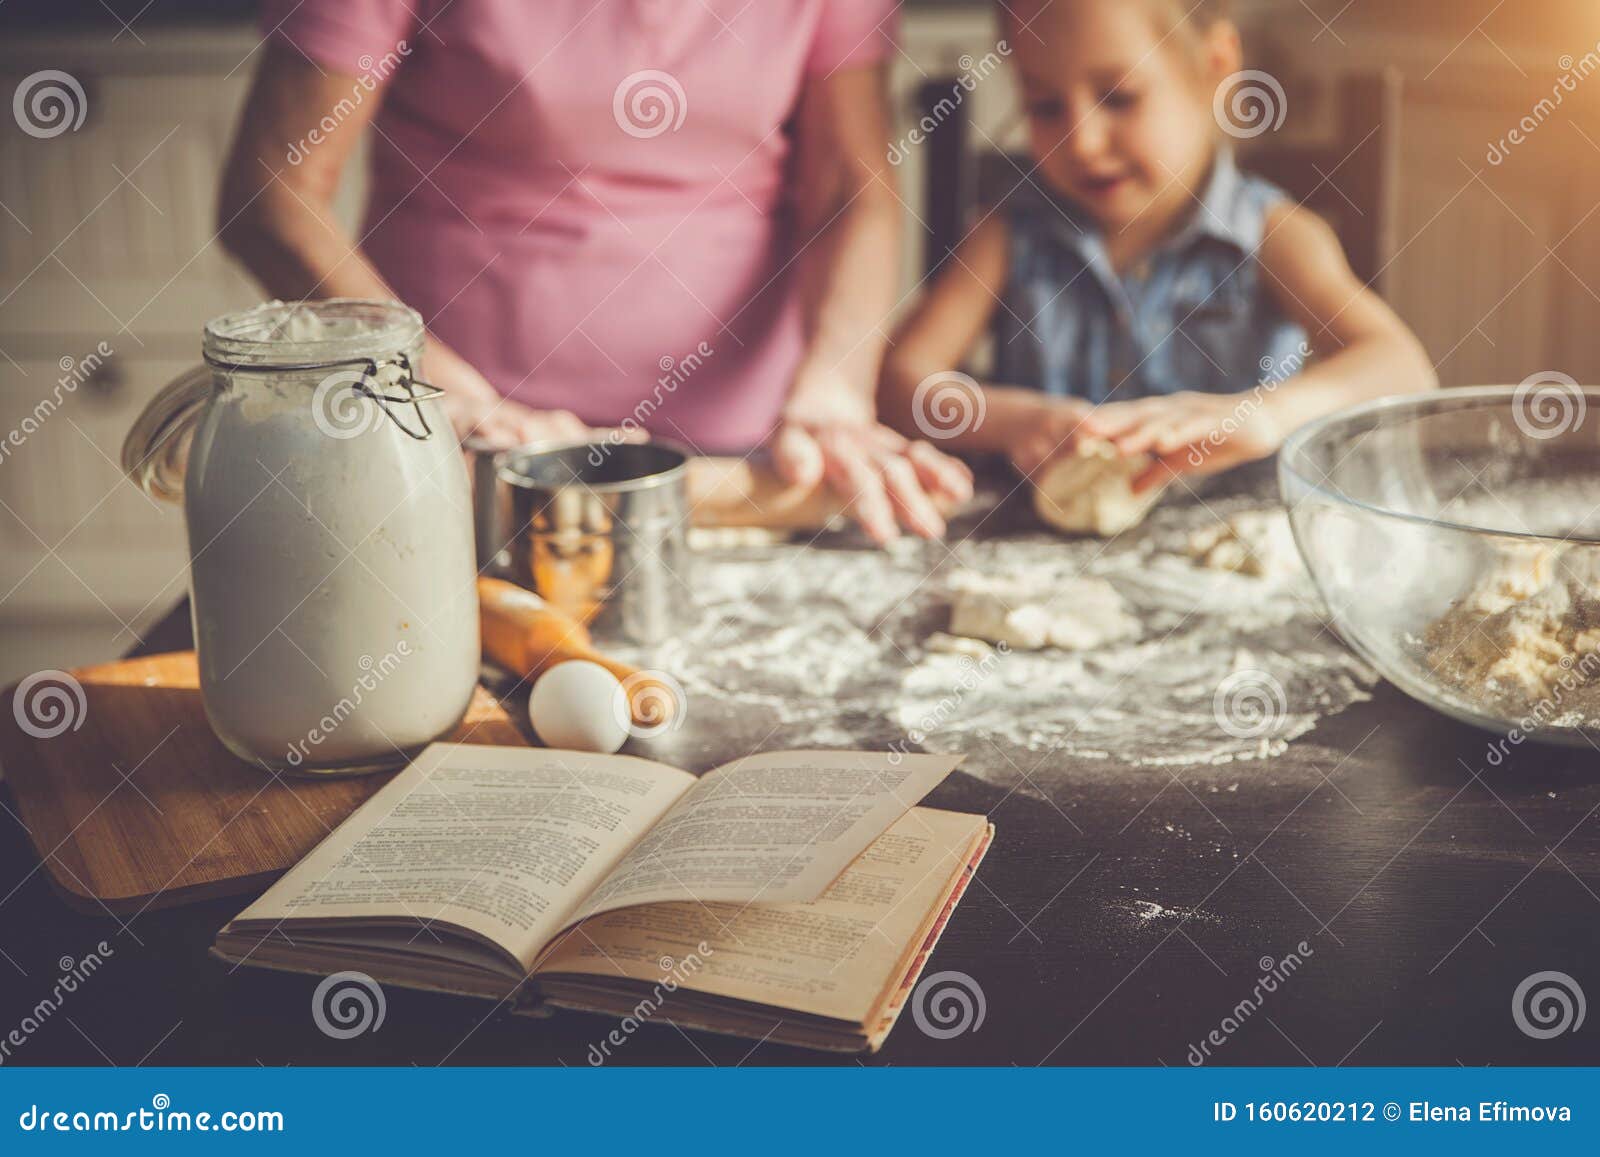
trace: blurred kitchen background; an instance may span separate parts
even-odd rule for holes
[[[86,92],[86,118],[78,131],[39,140],[0,116],[0,431],[16,429],[68,372],[85,378],[21,446],[0,448],[0,683],[36,670],[115,657],[184,594],[186,561],[180,512],[149,501],[119,477],[118,449],[129,422],[156,389],[198,359],[200,327],[208,317],[260,298],[214,240],[214,189],[227,141],[260,49],[251,4],[232,0],[0,0],[0,96],[43,68],[68,72]],[[1382,253],[1381,288],[1428,345],[1446,384],[1513,382],[1550,370],[1595,383],[1600,375],[1600,199],[1600,74],[1600,4],[1593,0],[1238,0],[1250,66],[1272,74],[1287,94],[1286,140],[1331,143],[1341,130],[1341,77],[1393,75],[1399,80],[1377,155],[1384,194],[1342,216]],[[892,75],[898,137],[910,129],[929,97],[994,49],[997,29],[989,4],[910,2]],[[1020,114],[1009,74],[1001,68],[963,97],[967,142],[982,149],[1021,148]],[[907,206],[906,286],[925,268],[924,227],[946,211],[927,198],[929,148],[911,148],[898,169]],[[1527,117],[1536,128],[1495,163],[1490,148]],[[1343,188],[1342,174],[1317,171],[1324,197]],[[353,220],[362,194],[352,180],[342,203]]]

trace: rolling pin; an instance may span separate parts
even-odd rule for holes
[[[488,660],[530,683],[549,668],[567,660],[586,660],[601,665],[629,689],[630,713],[636,726],[658,727],[669,719],[676,706],[675,696],[667,685],[644,674],[640,669],[606,656],[593,646],[587,628],[530,591],[506,580],[482,577],[477,580],[483,653]]]
[[[786,483],[770,466],[753,463],[749,460],[725,457],[700,457],[689,460],[686,484],[692,524],[697,527],[749,527],[783,531],[821,531],[846,515],[846,505],[826,483],[807,488]],[[946,518],[955,512],[954,504],[936,498],[933,503]]]

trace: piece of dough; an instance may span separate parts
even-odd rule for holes
[[[1047,589],[1023,581],[963,571],[951,577],[952,607],[949,634],[982,639],[1019,649],[1034,650],[1049,646],[1073,650],[1091,649],[1112,641],[1136,637],[1142,632],[1139,623],[1112,585],[1098,578],[1054,579]]]
[[[943,632],[934,632],[925,639],[923,645],[925,650],[930,653],[964,656],[977,660],[982,660],[993,654],[994,648],[982,639],[954,635]]]
[[[1153,461],[1148,455],[1123,456],[1104,439],[1085,439],[1078,442],[1073,453],[1060,458],[1048,466],[1038,482],[1034,495],[1034,508],[1042,520],[1061,531],[1110,537],[1140,523],[1157,500],[1165,487],[1155,487],[1136,496],[1130,482]]]
[[[1298,551],[1286,512],[1281,510],[1245,511],[1194,532],[1188,538],[1187,553],[1199,566],[1265,578],[1289,576],[1301,569]]]
[[[1556,573],[1557,561],[1562,555],[1562,550],[1544,543],[1527,542],[1502,545],[1496,566],[1459,601],[1459,607],[1485,614],[1494,614],[1533,597],[1549,586]]]
[[[1555,582],[1527,598],[1507,604],[1498,611],[1485,613],[1481,591],[1464,598],[1429,628],[1425,637],[1431,665],[1445,680],[1469,692],[1530,701],[1541,700],[1560,706],[1567,694],[1596,680],[1594,656],[1600,652],[1600,591],[1572,579]],[[1489,594],[1491,601],[1503,596]]]

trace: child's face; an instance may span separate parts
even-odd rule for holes
[[[1121,230],[1164,206],[1188,201],[1203,177],[1218,131],[1212,114],[1212,94],[1220,81],[1239,67],[1237,35],[1230,24],[1218,24],[1201,34],[1197,52],[1194,32],[1183,28],[1165,37],[1150,7],[1136,0],[1047,0],[1018,7],[1019,28],[1014,21],[1010,37],[1018,58],[1035,159],[1052,188],[1081,205],[1104,229]]]

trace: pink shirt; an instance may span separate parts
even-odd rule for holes
[[[372,185],[361,245],[398,294],[502,392],[532,407],[569,409],[594,425],[633,417],[654,433],[713,453],[746,450],[771,432],[802,349],[801,315],[789,276],[783,181],[791,144],[784,129],[806,78],[880,60],[889,47],[893,0],[268,0],[263,23],[327,71],[353,75],[352,100],[373,100],[377,80],[387,81],[372,133]]]

